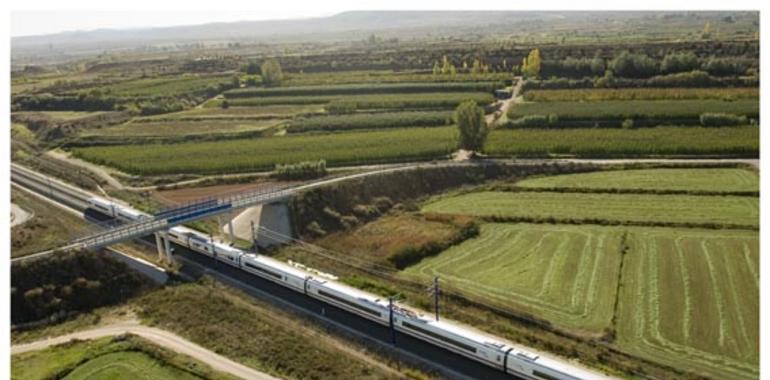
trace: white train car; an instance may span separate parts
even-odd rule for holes
[[[307,273],[303,271],[276,260],[263,256],[250,253],[242,255],[241,266],[243,270],[292,289],[299,292],[306,293],[305,289],[308,279],[312,277]]]
[[[215,259],[222,262],[235,267],[240,268],[241,266],[241,256],[243,255],[243,251],[232,247],[226,244],[217,242],[213,244],[214,250],[214,255]]]
[[[389,314],[388,303],[373,295],[336,282],[329,281],[312,278],[307,282],[306,293],[311,297],[316,298],[368,319],[381,324],[389,325]]]

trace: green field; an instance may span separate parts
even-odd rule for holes
[[[452,124],[453,111],[418,111],[416,112],[395,112],[373,113],[360,113],[341,115],[335,115],[314,117],[299,119],[292,122],[287,130],[290,132],[325,131],[362,129],[371,129],[405,127],[424,126],[443,126]]]
[[[621,238],[624,230],[617,227],[513,224],[482,224],[479,237],[466,241],[405,270],[404,275],[428,278],[438,276],[467,294],[493,300],[497,303],[507,304],[546,319],[559,326],[594,332],[599,332],[609,326],[612,316],[621,256],[620,251]]]
[[[629,239],[630,251],[626,258],[621,289],[617,331],[618,343],[624,350],[683,369],[691,369],[708,374],[715,379],[757,379],[759,370],[759,240],[756,231],[717,231],[654,229],[634,229]]]
[[[757,99],[759,95],[759,88],[636,88],[606,89],[596,88],[594,89],[570,89],[548,90],[528,90],[523,94],[526,101],[538,102],[571,101],[596,101],[619,100],[650,100],[665,99],[672,100],[695,99],[717,99],[721,100],[748,99]]]
[[[180,112],[135,118],[134,122],[155,121],[189,121],[212,120],[239,120],[273,118],[285,118],[300,114],[306,114],[322,112],[324,107],[316,105],[272,105],[274,106],[250,107],[232,107],[224,109],[220,107],[210,107],[194,108]]]
[[[548,320],[559,327],[599,334],[613,327],[616,332],[615,345],[624,351],[650,359],[717,378],[756,378],[758,372],[759,334],[758,234],[753,231],[723,231],[688,229],[514,224],[482,224],[480,235],[405,270],[403,276],[427,281],[436,276],[466,294],[516,308]],[[628,248],[625,255],[621,255],[621,240],[625,233]],[[622,277],[618,277],[622,258],[624,262]],[[614,309],[616,295],[618,299],[617,316]]]
[[[492,155],[503,156],[518,155],[518,156],[555,154],[594,157],[649,155],[687,155],[704,154],[733,155],[757,157],[759,150],[759,128],[752,126],[717,128],[689,127],[665,127],[643,128],[631,130],[589,128],[585,129],[553,130],[534,129],[522,130],[496,130],[491,133],[485,146],[485,152]]]
[[[702,191],[725,192],[759,192],[759,179],[757,174],[749,170],[730,168],[682,169],[667,169],[651,169],[607,171],[549,176],[527,179],[517,182],[517,186],[533,188],[577,188],[600,189],[633,189],[656,190]]]
[[[215,119],[158,121],[130,122],[113,127],[91,130],[83,134],[83,136],[104,136],[127,137],[170,137],[184,135],[214,134],[237,133],[255,131],[260,131],[280,125],[284,120],[276,119],[252,120],[219,120]]]
[[[451,197],[441,198],[422,207],[424,212],[486,216],[571,219],[592,219],[614,221],[649,222],[697,223],[734,224],[746,226],[759,226],[759,202],[757,197],[731,196],[652,195],[648,194],[588,194],[572,193],[479,191]]]
[[[38,351],[34,351],[12,356],[11,373],[12,379],[25,380],[38,380],[60,378],[69,380],[104,379],[120,380],[149,379],[191,379],[234,379],[234,377],[213,371],[206,365],[190,358],[158,347],[140,338],[132,337],[126,339],[106,338],[62,344]]]
[[[194,142],[174,144],[146,144],[77,148],[72,150],[78,157],[115,167],[131,173],[142,174],[189,173],[212,173],[263,170],[272,170],[276,164],[324,159],[331,165],[403,161],[415,159],[427,159],[445,156],[455,147],[454,127],[438,128],[415,128],[368,132],[356,132],[310,136],[292,136],[205,142]]]
[[[535,103],[522,103],[510,108],[508,117],[514,119],[529,115],[547,115],[554,114],[558,116],[560,120],[592,120],[638,118],[670,119],[697,118],[703,113],[727,113],[755,117],[759,116],[759,99],[742,99],[731,101],[704,99],[706,100],[613,100],[597,102],[565,101],[559,101]]]
[[[272,170],[275,164],[324,159],[331,165],[384,162],[399,162],[417,159],[443,158],[456,147],[456,131],[454,127],[393,129],[369,132],[348,132],[332,134],[300,136],[287,136],[207,142],[189,142],[170,145],[156,144],[137,144],[72,148],[73,153],[81,158],[136,174],[213,173],[261,170]],[[485,151],[498,156],[564,154],[568,153],[582,156],[678,154],[694,153],[755,155],[758,151],[759,139],[758,127],[714,128],[660,127],[635,130],[608,130],[580,129],[559,131],[537,130],[496,130],[491,133]]]
[[[104,94],[115,96],[175,96],[204,91],[211,86],[231,83],[232,79],[232,75],[202,75],[187,74],[174,76],[141,79],[126,81],[114,84],[103,85],[98,87],[90,87],[79,91],[79,93],[87,94],[92,91],[97,90]]]

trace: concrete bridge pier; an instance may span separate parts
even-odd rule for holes
[[[155,233],[156,246],[158,253],[158,259],[163,262],[165,256],[164,249],[164,245],[162,244],[162,240],[161,233],[159,233],[161,232]]]

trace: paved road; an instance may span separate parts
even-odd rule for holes
[[[277,378],[238,363],[167,331],[142,325],[137,322],[126,322],[73,333],[57,337],[45,339],[29,343],[11,346],[11,355],[48,348],[47,347],[64,343],[74,339],[87,340],[130,333],[140,336],[156,344],[182,354],[187,355],[207,364],[217,371],[226,372],[243,379],[268,380],[273,380]]]

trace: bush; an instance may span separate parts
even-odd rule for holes
[[[706,126],[727,126],[744,125],[748,124],[747,117],[743,115],[739,115],[724,113],[704,113],[700,115],[700,121],[701,125]]]
[[[287,180],[301,180],[321,177],[327,174],[326,161],[324,160],[320,160],[316,161],[305,161],[293,164],[277,164],[273,175],[277,178]]]
[[[627,118],[622,122],[621,127],[624,129],[633,129],[634,127],[634,123],[633,119]]]
[[[510,126],[516,128],[539,128],[550,127],[555,126],[558,122],[558,115],[554,114],[543,115],[539,114],[531,115],[524,116],[514,120],[510,124]]]
[[[146,284],[140,276],[124,264],[99,253],[87,252],[77,252],[72,254],[55,255],[43,260],[36,260],[11,266],[11,319],[14,324],[36,321],[45,318],[65,315],[69,313],[86,311],[102,306],[114,304],[137,294],[145,288]]]

